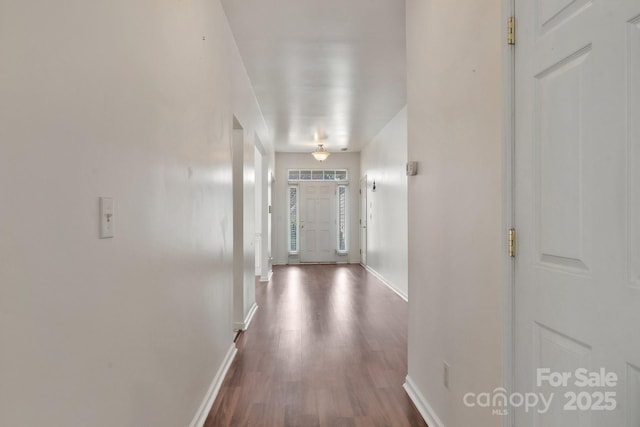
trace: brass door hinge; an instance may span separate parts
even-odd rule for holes
[[[512,16],[508,18],[507,27],[507,41],[509,45],[515,45],[515,16]]]
[[[511,257],[515,257],[516,255],[516,232],[515,228],[510,228],[508,234],[508,248],[509,256]]]

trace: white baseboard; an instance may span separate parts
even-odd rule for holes
[[[408,301],[408,295],[402,292],[389,282],[380,274],[368,265],[361,264],[367,271],[373,275],[378,279],[386,286],[399,296],[405,301]]]
[[[429,404],[410,377],[407,376],[403,387],[429,427],[445,427],[443,423]]]
[[[260,282],[268,282],[270,281],[273,274],[273,271],[269,271],[267,275],[265,276],[261,276],[260,278]]]
[[[202,427],[204,424],[207,418],[220,389],[226,375],[237,352],[235,345],[233,342],[226,355],[209,388],[206,395],[195,416],[189,426],[192,427]]]
[[[247,315],[244,322],[244,326],[243,330],[246,330],[249,326],[258,308],[257,303],[254,302]]]
[[[234,331],[243,330],[243,331],[247,329],[252,320],[254,315],[258,308],[257,304],[254,302],[246,316],[243,322],[235,322],[234,325]]]

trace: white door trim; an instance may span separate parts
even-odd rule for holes
[[[515,350],[514,327],[514,308],[515,264],[514,259],[509,256],[507,248],[508,230],[515,227],[514,183],[515,121],[515,51],[514,46],[507,43],[507,21],[510,17],[515,15],[515,0],[503,0],[502,10],[503,22],[502,34],[503,46],[503,118],[504,122],[503,137],[503,217],[502,238],[504,243],[503,248],[503,264],[502,268],[503,284],[503,386],[508,393],[512,392],[515,380],[514,361]],[[510,407],[507,415],[502,418],[502,427],[514,427],[514,421],[513,412]]]
[[[368,243],[367,218],[368,214],[367,211],[368,205],[367,207],[368,200],[367,193],[368,189],[367,184],[367,175],[365,174],[360,178],[359,185],[359,191],[360,191],[358,200],[359,208],[359,222],[358,226],[359,230],[359,236],[360,255],[359,257],[361,265],[366,267],[367,263],[367,247]],[[363,198],[364,200],[364,213],[363,210]],[[364,228],[362,222],[364,219]]]

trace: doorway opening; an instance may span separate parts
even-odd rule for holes
[[[360,199],[360,216],[359,220],[360,234],[360,261],[363,266],[367,266],[367,175],[365,175],[361,178],[360,183],[359,193]]]
[[[232,173],[233,207],[233,288],[232,296],[233,331],[245,330],[257,308],[255,301],[255,269],[254,242],[255,238],[254,225],[255,220],[254,197],[254,147],[246,140],[243,127],[234,115],[232,130]]]

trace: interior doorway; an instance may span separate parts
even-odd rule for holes
[[[254,147],[251,139],[246,137],[244,128],[234,116],[231,142],[232,162],[233,216],[233,296],[233,331],[245,330],[257,308],[255,301],[255,236],[254,225],[255,221],[254,170]]]
[[[258,144],[259,142],[256,135],[256,144],[254,156],[254,162],[255,178],[254,183],[255,189],[254,193],[255,197],[255,216],[254,220],[255,234],[255,276],[262,276],[263,258],[263,253],[262,242],[263,238],[266,238],[266,230],[263,231],[263,222],[264,208],[262,187],[264,178],[263,175],[263,156]]]
[[[367,175],[364,175],[360,181],[360,187],[359,191],[360,197],[360,216],[359,220],[360,234],[360,259],[363,266],[367,266]]]
[[[243,264],[244,252],[243,248],[244,234],[244,226],[243,222],[244,214],[243,185],[244,185],[243,170],[243,159],[244,131],[242,126],[236,117],[233,117],[233,125],[231,146],[232,158],[232,177],[233,199],[233,289],[232,298],[233,296],[233,324],[234,330],[244,329],[241,327],[244,317],[244,277]]]

